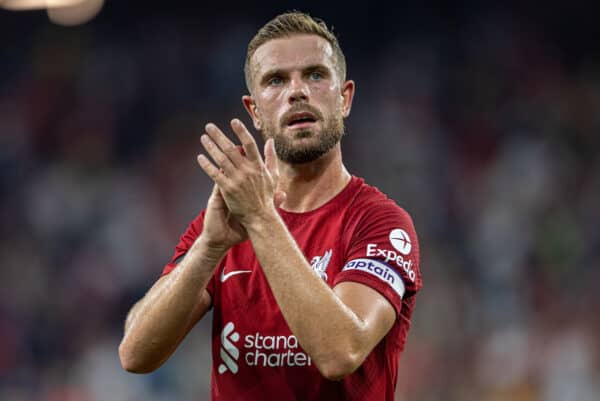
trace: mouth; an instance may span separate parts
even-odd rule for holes
[[[302,129],[311,127],[312,125],[316,123],[317,119],[313,113],[309,112],[298,112],[300,113],[295,113],[290,116],[286,121],[286,127],[293,129]]]

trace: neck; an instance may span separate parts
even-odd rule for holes
[[[340,192],[352,178],[342,163],[340,143],[338,143],[332,150],[317,160],[299,165],[288,164],[280,161],[278,162],[280,175],[278,185],[278,189],[286,192],[287,198],[280,208],[292,212],[304,212],[316,209],[324,204]]]

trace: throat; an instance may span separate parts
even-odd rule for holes
[[[352,178],[341,161],[341,156],[339,152],[339,145],[330,152],[323,157],[313,162],[301,165],[279,164],[280,170],[280,177],[278,185],[278,189],[286,192],[286,199],[280,207],[285,211],[297,213],[309,212],[322,206],[344,189]]]
[[[285,202],[280,207],[287,212],[300,213],[306,213],[318,209],[327,203],[341,192],[347,186],[351,179],[351,175],[347,173],[334,183],[316,182],[295,183],[293,190],[288,193]]]

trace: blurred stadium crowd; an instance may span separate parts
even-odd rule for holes
[[[381,41],[372,36],[353,44],[349,26],[335,20],[335,14],[322,15],[337,27],[348,59],[349,76],[357,81],[357,95],[342,147],[349,170],[377,186],[412,214],[420,237],[424,283],[401,364],[397,399],[419,401],[595,401],[600,391],[600,63],[570,48],[545,36],[544,28],[496,12],[472,19],[457,32],[433,33],[407,27]],[[242,69],[246,45],[256,29],[277,12],[268,12],[258,19],[228,25],[173,16],[99,21],[73,30],[38,23],[16,42],[3,43],[0,52],[0,345],[0,399],[6,401],[208,400],[210,375],[210,317],[196,327],[170,361],[151,375],[137,376],[122,372],[116,355],[126,312],[157,278],[187,224],[205,205],[211,185],[195,162],[202,127],[210,120],[224,127],[231,117],[246,117],[239,98],[245,92]],[[7,13],[0,14],[0,22],[22,17]]]

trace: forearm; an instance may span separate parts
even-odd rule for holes
[[[207,284],[224,251],[211,249],[204,243],[201,236],[190,249],[178,267],[156,284],[131,310],[126,320],[124,336],[119,348],[119,353],[123,367],[130,371],[141,373],[154,370],[169,357],[195,322],[207,311],[208,303],[202,297]]]
[[[328,377],[336,377],[336,372],[352,370],[362,361],[364,322],[349,308],[345,305],[320,277],[314,274],[309,264],[279,216],[275,215],[247,229],[256,254],[286,322],[304,349],[311,357],[321,372]]]

